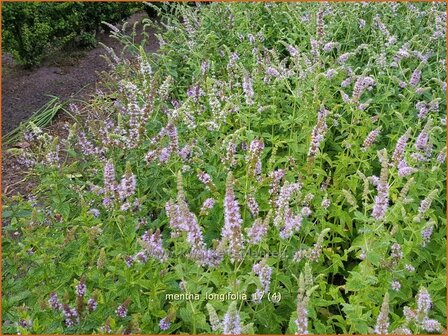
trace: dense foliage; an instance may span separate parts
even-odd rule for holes
[[[189,7],[179,4],[163,17],[159,38],[161,49],[155,54],[146,54],[117,28],[113,33],[138,57],[131,63],[108,49],[111,71],[102,81],[107,86],[97,93],[88,106],[71,106],[78,123],[70,126],[66,140],[54,137],[37,128],[24,136],[28,147],[13,150],[38,184],[33,195],[4,199],[3,219],[9,223],[3,229],[3,332],[8,333],[271,333],[443,333],[446,316],[445,241],[445,140],[446,79],[445,66],[445,6],[438,3],[231,3]]]
[[[87,46],[95,43],[95,33],[104,20],[113,24],[130,16],[133,10],[143,6],[135,3],[99,2],[31,2],[7,2],[2,4],[2,36],[4,49],[12,54],[17,61],[28,67],[39,64],[43,57],[48,54],[48,50],[58,48],[69,43],[75,43],[82,46]]]

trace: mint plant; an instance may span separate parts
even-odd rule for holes
[[[103,74],[102,86],[87,104],[71,105],[71,113],[77,122],[67,125],[67,136],[58,138],[36,127],[25,135],[29,147],[11,149],[38,184],[31,194],[3,198],[3,332],[8,333],[122,333],[327,334],[444,333],[446,314],[445,241],[446,205],[446,138],[445,7],[438,3],[215,3],[192,6],[173,4],[158,23],[146,19],[144,25],[158,27],[159,52],[149,55],[117,26],[111,32],[136,59],[129,62],[119,51],[105,48],[111,72]]]

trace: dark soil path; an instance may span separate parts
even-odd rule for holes
[[[18,126],[51,99],[49,95],[57,96],[63,101],[71,98],[83,100],[88,100],[90,94],[95,90],[99,78],[98,74],[109,69],[107,63],[101,55],[105,54],[104,48],[99,45],[95,49],[61,52],[44,61],[42,65],[32,70],[26,70],[15,64],[9,54],[2,55],[2,134],[4,135]],[[11,196],[18,193],[28,197],[33,190],[33,181],[27,174],[26,168],[22,166],[3,147],[2,160],[2,194]],[[71,119],[66,114],[59,114],[48,128],[48,132],[64,136],[63,124]],[[98,41],[120,52],[122,47],[118,41],[105,33],[99,33]],[[158,42],[154,35],[155,31],[147,29],[146,32],[148,36],[145,46],[146,52],[155,52],[158,48]],[[147,17],[146,13],[142,12],[133,15],[128,21],[127,31],[131,32],[133,24]],[[144,37],[140,34],[144,25],[140,24],[137,30],[138,36],[135,41],[140,42]]]
[[[86,93],[92,90],[98,78],[97,73],[108,69],[106,61],[101,56],[106,50],[99,44],[96,48],[89,50],[81,50],[66,52],[61,52],[46,59],[41,66],[32,70],[26,70],[15,64],[10,55],[6,54],[2,55],[2,135],[6,134],[15,128],[51,99],[49,95],[57,96],[63,101],[69,98],[76,98],[81,99],[86,97]],[[119,42],[105,33],[100,33],[97,40],[114,49],[121,49]],[[146,46],[148,53],[157,50],[158,44],[153,31],[147,31],[149,36]],[[128,21],[128,30],[131,30],[134,23],[148,16],[143,12],[133,15]],[[139,25],[139,33],[143,25]]]

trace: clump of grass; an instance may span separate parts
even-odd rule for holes
[[[15,143],[21,139],[26,132],[32,132],[32,124],[40,128],[44,128],[49,125],[59,111],[62,110],[65,105],[66,104],[61,102],[59,97],[53,96],[49,96],[52,98],[46,103],[27,120],[23,122],[16,128],[2,137],[2,141],[3,145],[10,145]]]

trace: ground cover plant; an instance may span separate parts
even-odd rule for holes
[[[11,150],[38,182],[34,194],[3,199],[3,333],[117,333],[331,334],[444,333],[446,316],[445,199],[445,91],[445,4],[435,3],[215,3],[195,6],[174,5],[163,15],[159,37],[161,48],[156,54],[147,54],[117,27],[111,30],[137,58],[135,62],[127,61],[111,49],[106,49],[112,72],[104,76],[104,86],[87,105],[71,105],[71,113],[77,122],[69,126],[66,139],[54,137],[35,127],[24,135],[25,144]]]

